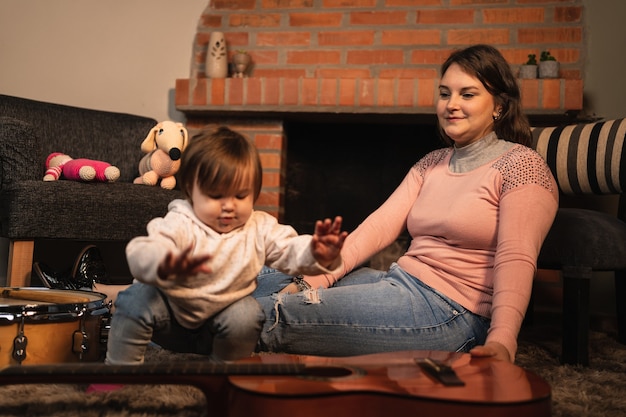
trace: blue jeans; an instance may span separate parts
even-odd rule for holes
[[[436,350],[466,352],[485,341],[490,322],[487,318],[476,315],[404,271],[395,262],[387,272],[364,268],[356,270],[339,280],[335,286],[327,289],[315,289],[294,294],[276,294],[285,286],[291,282],[292,278],[269,268],[263,268],[258,277],[259,285],[253,295],[262,306],[267,318],[260,338],[258,350],[310,355],[331,356],[350,356],[380,352],[407,350]]]
[[[115,302],[115,309],[111,319],[111,327],[108,336],[106,362],[112,364],[134,364],[143,362],[146,348],[151,341],[167,349],[177,352],[203,354],[218,362],[228,360],[234,360],[249,356],[255,350],[265,316],[258,302],[251,295],[240,299],[213,316],[197,329],[188,329],[180,325],[175,319],[164,294],[154,286],[138,283],[134,283],[125,290],[119,293]]]

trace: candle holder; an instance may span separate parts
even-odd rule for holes
[[[248,68],[251,61],[251,57],[246,51],[242,50],[238,50],[233,56],[234,73],[233,76],[235,78],[243,78],[247,76],[246,71]]]

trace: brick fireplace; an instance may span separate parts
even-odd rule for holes
[[[325,123],[337,126],[409,125],[432,126],[435,122],[434,113],[439,67],[451,50],[476,43],[488,43],[498,47],[514,69],[525,62],[528,54],[549,50],[560,62],[560,79],[520,80],[524,107],[532,121],[559,120],[575,120],[583,104],[584,45],[583,41],[584,13],[582,0],[211,0],[199,19],[197,33],[194,41],[189,78],[176,80],[175,102],[177,109],[185,114],[190,132],[206,124],[225,124],[239,130],[253,140],[261,153],[264,167],[264,186],[256,207],[285,220],[286,179],[288,174],[287,145],[299,139],[288,133]],[[210,34],[215,31],[224,32],[229,58],[237,49],[246,49],[252,57],[253,65],[245,78],[206,78],[205,59]],[[367,128],[357,136],[347,131],[345,135],[358,158]]]

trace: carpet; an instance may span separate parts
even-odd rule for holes
[[[619,344],[611,330],[592,331],[590,335],[591,365],[587,367],[559,365],[560,343],[559,324],[543,321],[522,328],[516,364],[543,377],[552,386],[552,415],[556,417],[584,416],[593,417],[609,417],[626,416],[626,346]],[[211,407],[200,390],[192,386],[166,384],[157,380],[151,385],[126,385],[116,391],[85,393],[87,385],[77,384],[29,384],[0,386],[0,416],[111,417],[194,417],[216,415],[210,412]],[[146,357],[147,362],[165,362],[174,358],[178,360],[199,360],[196,355],[176,354],[157,348],[150,348]]]
[[[552,320],[545,323],[525,326],[520,333],[519,350],[516,360],[516,364],[539,375],[549,383],[552,389],[552,412],[554,417],[617,417],[626,416],[626,346],[617,342],[615,326],[601,326],[605,328],[590,332],[590,366],[586,367],[560,364],[559,357],[561,350],[561,333],[560,326]]]

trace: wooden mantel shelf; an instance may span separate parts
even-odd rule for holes
[[[363,114],[396,114],[401,115],[434,114],[438,79],[332,79],[310,78],[226,78],[218,79],[176,79],[176,109],[186,114],[195,115],[214,113],[248,115],[262,113],[268,116],[301,113]],[[583,92],[583,81],[575,79],[525,79],[520,81],[523,106],[527,114],[546,115],[565,115],[582,110]]]

